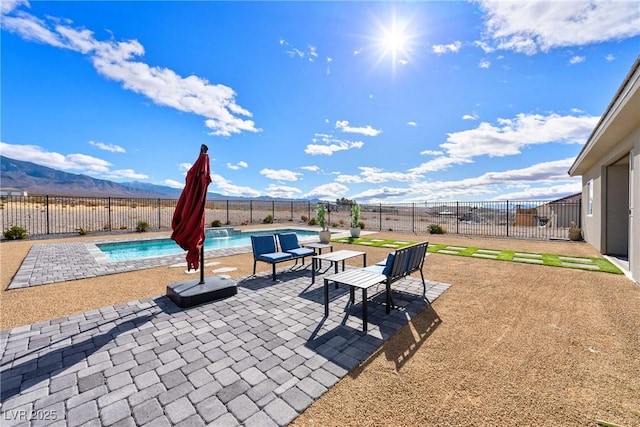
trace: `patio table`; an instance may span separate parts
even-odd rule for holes
[[[324,278],[324,309],[325,317],[329,316],[329,281],[335,282],[337,288],[339,283],[350,286],[350,300],[351,304],[355,304],[355,288],[362,288],[362,308],[363,332],[367,332],[368,319],[367,298],[367,292],[368,288],[381,283],[388,279],[385,275],[362,270],[354,270],[344,271]]]
[[[338,271],[338,263],[342,262],[342,269],[344,272],[345,266],[345,260],[356,257],[362,255],[363,257],[363,267],[366,267],[366,252],[359,251],[343,250],[332,252],[322,255],[317,255],[312,257],[312,284],[315,283],[316,266],[318,262],[325,260],[330,262],[334,267],[334,271],[337,275]]]

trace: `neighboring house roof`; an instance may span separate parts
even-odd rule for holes
[[[562,198],[551,201],[549,204],[566,202],[579,200],[583,197],[581,192],[579,193],[573,194]]]
[[[614,97],[599,121],[568,172],[570,176],[582,175],[626,136],[636,127],[640,125],[640,56],[638,56]]]

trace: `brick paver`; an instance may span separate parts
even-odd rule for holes
[[[362,333],[361,303],[348,307],[349,289],[330,287],[330,316],[324,319],[322,278],[311,288],[309,270],[289,271],[281,269],[275,282],[266,274],[241,280],[236,296],[181,310],[164,295],[139,300],[0,332],[2,405],[0,411],[1,425],[42,425],[36,417],[51,416],[49,425],[58,422],[69,425],[207,425],[283,426],[289,423],[350,371],[367,358],[390,336],[426,307],[420,281],[411,278],[394,283],[394,301],[399,308],[386,315],[383,293],[370,300],[368,333]],[[427,296],[432,302],[450,286],[428,281]],[[35,417],[30,420],[16,418],[23,415]]]

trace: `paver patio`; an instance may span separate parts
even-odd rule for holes
[[[362,334],[361,302],[347,308],[348,288],[330,289],[330,316],[324,319],[322,279],[312,286],[309,270],[278,272],[278,281],[273,282],[267,274],[238,281],[238,295],[187,309],[180,309],[163,295],[12,329],[0,332],[1,358],[2,425],[81,425],[86,423],[104,425],[238,425],[255,426],[286,425],[357,365],[367,359],[386,340],[425,308],[431,310],[422,297],[422,282],[411,278],[394,283],[396,309],[386,316],[383,304],[384,292],[369,302],[369,333]],[[447,284],[427,281],[427,296],[432,303],[448,288]]]

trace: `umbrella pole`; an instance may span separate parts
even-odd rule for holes
[[[206,220],[205,222],[206,214],[206,209],[207,191],[205,188],[204,196],[204,200],[202,213],[203,223],[203,235],[202,246],[200,252],[200,280],[199,284],[201,285],[205,284],[204,273],[204,246],[206,238]],[[201,144],[201,153],[207,153],[208,148],[205,144]]]

